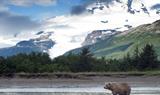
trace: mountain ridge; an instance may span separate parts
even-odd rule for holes
[[[107,58],[121,58],[128,53],[128,52],[132,54],[133,53],[135,48],[138,46],[140,49],[143,48],[144,45],[148,43],[153,44],[155,47],[156,52],[159,58],[160,58],[160,44],[159,46],[160,38],[160,20],[157,20],[151,24],[147,24],[141,25],[135,28],[129,29],[131,30],[126,30],[126,32],[122,32],[116,35],[110,37],[109,39],[107,38],[91,45],[81,47],[81,48],[78,48],[65,53],[66,54],[70,53],[74,53],[76,54],[80,52],[82,48],[88,47],[90,50],[95,56],[96,57],[100,57],[105,56]]]
[[[9,56],[15,55],[21,53],[28,53],[26,54],[33,52],[48,52],[48,48],[49,49],[54,46],[55,42],[51,39],[49,38],[52,34],[50,33],[42,34],[42,31],[41,33],[39,32],[41,35],[39,37],[31,39],[18,42],[15,46],[10,47],[6,48],[1,48],[0,51],[0,56],[8,57]]]

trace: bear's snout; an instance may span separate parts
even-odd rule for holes
[[[106,86],[104,86],[104,89],[108,89],[108,87]]]

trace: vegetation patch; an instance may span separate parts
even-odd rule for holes
[[[20,54],[5,58],[4,57],[0,57],[0,72],[1,76],[7,77],[11,77],[38,78],[44,77],[51,78],[81,78],[84,76],[126,76],[131,75],[135,76],[150,75],[159,75],[160,73],[160,63],[157,57],[157,55],[152,44],[147,44],[140,51],[138,47],[135,49],[132,55],[128,53],[122,58],[120,59],[107,59],[104,57],[98,58],[98,59],[91,53],[89,48],[83,48],[79,54],[73,54],[71,53],[67,55],[63,55],[58,57],[54,59],[50,59],[49,55],[45,53],[36,53],[24,54]],[[91,73],[93,72],[98,72],[96,73]],[[79,75],[77,75],[78,72]],[[64,72],[66,73],[61,73]]]

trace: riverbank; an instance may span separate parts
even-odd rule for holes
[[[25,93],[27,93],[27,95],[61,95],[61,94],[66,95],[110,95],[111,92],[108,90],[106,90],[102,87],[104,87],[105,83],[114,82],[124,82],[128,83],[131,86],[132,90],[132,94],[130,95],[159,95],[160,91],[160,76],[158,75],[135,75],[121,74],[116,73],[111,75],[106,74],[100,74],[90,73],[80,74],[74,73],[74,75],[79,75],[82,77],[77,78],[61,77],[58,78],[56,77],[45,78],[41,76],[42,77],[32,77],[28,78],[24,77],[14,77],[10,78],[2,77],[0,79],[0,95],[17,95],[21,94],[22,95],[26,95]],[[63,75],[62,73],[59,75]],[[83,78],[82,76],[83,74]]]
[[[44,88],[59,88],[64,87],[68,88],[77,87],[103,87],[106,81],[107,82],[125,82],[134,87],[134,86],[139,87],[143,86],[144,87],[155,87],[160,86],[160,76],[144,76],[146,75],[140,76],[126,76],[122,75],[114,76],[93,76],[89,75],[91,76],[84,76],[80,78],[65,78],[67,77],[61,78],[41,78],[22,78],[18,77],[8,78],[1,77],[0,80],[0,88],[37,88],[35,87]]]
[[[26,79],[31,78],[49,78],[47,79],[54,78],[70,78],[81,79],[95,76],[99,76],[104,77],[102,76],[113,77],[121,77],[136,76],[160,76],[160,71],[146,71],[142,72],[136,71],[133,71],[129,72],[87,72],[77,73],[65,72],[49,73],[14,73],[0,74],[0,78],[28,78]]]

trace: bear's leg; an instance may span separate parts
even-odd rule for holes
[[[123,94],[126,95],[130,95],[130,92],[127,92],[127,91]]]
[[[117,94],[120,95],[128,95],[125,93],[119,93],[121,94]]]
[[[112,92],[113,95],[119,95],[115,92]]]
[[[130,95],[130,92],[127,92],[126,95]]]
[[[127,95],[127,92],[122,92],[117,95]]]

